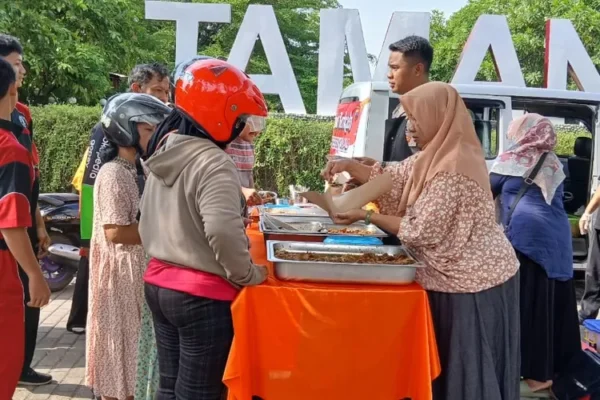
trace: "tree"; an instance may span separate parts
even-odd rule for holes
[[[175,23],[145,20],[144,2],[139,0],[21,0],[10,2],[0,9],[0,32],[7,32],[20,38],[25,48],[25,57],[29,72],[22,95],[25,100],[34,104],[46,104],[52,98],[64,103],[74,96],[80,104],[97,104],[99,100],[113,92],[108,73],[115,72],[126,74],[136,63],[154,61],[167,63],[172,67],[175,53]],[[249,4],[273,4],[289,56],[308,111],[315,112],[316,106],[320,8],[335,8],[340,6],[337,0],[231,0],[232,24],[201,24],[198,39],[198,53],[227,59]],[[262,47],[258,41],[247,69],[248,73],[267,74],[271,73]],[[278,96],[267,96],[272,111],[283,111]],[[223,3],[223,0],[193,0],[199,2]]]
[[[109,72],[127,73],[136,63],[152,61],[165,62],[174,56],[174,35],[166,29],[164,23],[144,20],[144,2],[135,0],[20,0],[5,3],[0,10],[0,31],[14,35],[22,41],[28,73],[21,96],[24,100],[34,104],[44,104],[53,99],[64,103],[74,96],[79,104],[97,104],[100,99],[111,92]]]
[[[550,18],[564,18],[572,21],[595,65],[600,65],[600,0],[471,0],[467,5],[446,20],[438,13],[432,20],[432,43],[435,49],[435,59],[432,71],[433,78],[437,80],[450,81],[453,75],[464,45],[478,17],[483,14],[495,14],[506,15],[517,54],[521,65],[525,80],[528,86],[541,87],[543,83],[545,44],[545,21]],[[482,65],[478,76],[478,80],[493,81],[497,80],[495,69],[489,53]]]

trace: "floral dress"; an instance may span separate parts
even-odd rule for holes
[[[143,301],[143,275],[145,267],[145,255],[141,245],[116,244],[107,240],[104,230],[105,225],[127,226],[135,223],[139,205],[139,192],[136,180],[136,167],[124,159],[118,158],[105,164],[99,171],[94,187],[94,223],[90,249],[90,285],[89,310],[86,336],[86,384],[92,388],[96,396],[112,397],[122,400],[134,394],[136,379],[136,367],[137,351]]]
[[[138,347],[137,372],[135,396],[135,400],[154,400],[159,384],[159,374],[156,341],[154,333],[152,315],[144,299],[142,310],[142,316]]]

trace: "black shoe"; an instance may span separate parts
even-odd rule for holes
[[[86,332],[86,328],[84,327],[67,327],[67,331],[74,334],[79,335],[84,335]]]
[[[52,383],[52,376],[47,374],[39,373],[35,371],[30,367],[21,377],[18,382],[20,385],[33,386],[40,386]]]

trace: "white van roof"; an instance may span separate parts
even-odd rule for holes
[[[482,83],[466,85],[460,84],[453,85],[461,95],[483,95],[542,99],[549,100],[558,100],[589,104],[594,103],[600,104],[600,93],[596,92],[586,92],[570,90],[561,90],[549,89],[526,87],[527,88],[510,86],[494,83]],[[353,84],[344,89],[341,98],[347,98],[356,97],[361,101],[368,99],[371,95],[371,90],[378,91],[390,91],[388,82],[382,81],[375,81],[373,82],[361,82]],[[390,97],[397,97],[397,95],[390,92]]]

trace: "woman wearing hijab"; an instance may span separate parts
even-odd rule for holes
[[[112,399],[122,400],[134,398],[137,348],[143,298],[143,274],[145,267],[144,253],[138,232],[137,215],[142,184],[138,178],[136,163],[145,150],[148,142],[156,127],[171,110],[157,98],[143,94],[128,93],[115,96],[109,100],[104,109],[101,120],[102,128],[107,141],[101,153],[102,165],[95,182],[94,195],[93,231],[90,246],[90,279],[89,310],[86,334],[86,382],[93,390],[94,394],[105,400]]]
[[[571,230],[567,214],[563,206],[563,183],[565,176],[561,162],[555,154],[556,136],[552,123],[546,118],[538,114],[526,114],[512,122],[509,128],[508,137],[514,144],[510,149],[499,156],[491,171],[491,185],[494,196],[500,196],[503,224],[508,238],[515,249],[520,263],[521,375],[527,384],[524,388],[534,392],[549,388],[555,376],[581,348],[575,292],[572,282],[573,275]]]
[[[200,60],[186,68],[183,77],[175,83],[175,107],[172,113],[158,129],[149,146],[150,157],[146,163],[149,173],[142,202],[139,230],[143,245],[150,259],[144,278],[146,299],[153,316],[158,353],[159,375],[158,400],[173,399],[220,400],[224,390],[222,379],[233,336],[233,326],[230,306],[241,287],[261,284],[267,277],[266,268],[252,264],[249,252],[243,217],[245,203],[235,164],[224,150],[231,141],[248,130],[260,131],[264,127],[267,109],[263,96],[247,75],[228,63],[218,60]]]
[[[158,358],[153,323],[152,315],[145,300],[142,307],[141,326],[138,345],[137,373],[135,395],[135,400],[155,400],[159,385]],[[196,61],[203,60],[212,59],[212,57],[198,55],[177,64],[170,77],[170,98],[173,102],[175,98],[175,84],[183,75],[186,69]],[[147,168],[145,173],[148,173]]]
[[[423,85],[400,97],[409,121],[409,131],[421,151],[400,163],[384,168],[379,165],[368,167],[351,160],[331,161],[324,171],[324,177],[328,179],[345,170],[362,184],[385,172],[393,177],[393,190],[376,200],[382,214],[361,210],[353,210],[333,216],[337,222],[348,224],[361,220],[372,223],[389,232],[395,232],[400,240],[426,267],[417,270],[416,280],[427,290],[443,373],[433,383],[433,399],[490,400],[514,400],[519,398],[519,375],[518,262],[513,249],[496,221],[488,174],[482,150],[467,109],[455,89],[446,84],[436,82]]]

